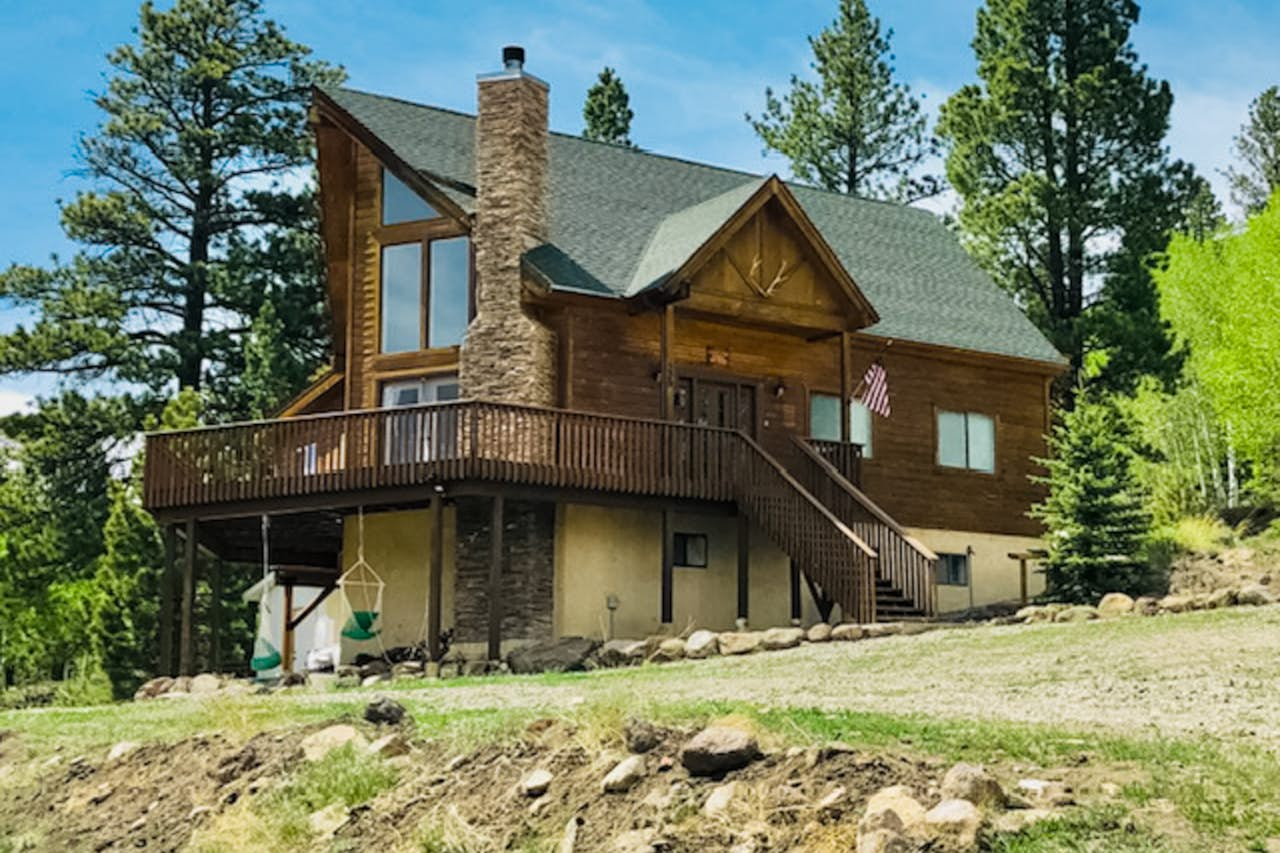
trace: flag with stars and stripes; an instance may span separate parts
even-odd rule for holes
[[[881,361],[878,359],[868,367],[862,381],[863,392],[860,400],[869,410],[885,418],[890,417],[891,411],[887,374]]]

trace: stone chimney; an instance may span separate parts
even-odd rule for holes
[[[460,382],[463,397],[547,406],[556,404],[555,333],[527,314],[522,303],[521,255],[547,240],[548,84],[524,71],[524,49],[510,45],[503,50],[504,70],[479,76],[475,148],[476,208],[473,235],[476,281],[476,315],[469,328],[461,353]]]

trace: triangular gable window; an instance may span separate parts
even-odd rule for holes
[[[402,181],[385,169],[382,169],[382,225],[391,225],[437,218],[439,213]]]

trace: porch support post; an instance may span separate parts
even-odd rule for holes
[[[497,661],[501,659],[501,627],[503,612],[501,593],[502,559],[504,551],[504,498],[502,494],[497,494],[492,498],[491,517],[488,591],[488,660]]]
[[[429,659],[434,662],[439,662],[441,656],[440,639],[441,630],[443,559],[443,499],[440,492],[434,492],[430,502],[431,522],[431,532],[429,574],[429,588],[427,618],[427,640]]]
[[[793,625],[800,626],[803,616],[803,610],[800,585],[800,572],[797,567],[794,560],[789,560],[790,588],[790,615]]]
[[[849,415],[850,407],[850,336],[847,331],[842,331],[840,335],[840,393],[841,401],[840,432],[841,442],[847,444],[850,440],[850,419]]]
[[[740,510],[737,517],[738,521],[737,534],[737,612],[739,621],[745,626],[749,613],[749,568],[750,534],[749,520],[745,514]]]
[[[673,562],[672,519],[670,510],[662,511],[661,532],[662,539],[661,548],[661,579],[660,624],[670,626],[673,622]]]
[[[294,647],[295,643],[293,614],[294,604],[294,582],[291,578],[284,582],[283,626],[282,663],[284,673],[293,673]]]
[[[664,307],[661,319],[660,340],[660,385],[661,399],[660,417],[664,420],[672,419],[674,412],[674,388],[672,380],[671,359],[671,349],[674,343],[675,317],[675,311],[674,304],[669,303]]]
[[[174,653],[174,622],[176,599],[175,591],[177,548],[177,529],[175,524],[166,524],[163,531],[163,570],[161,576],[159,626],[159,655],[157,675],[171,676],[176,675]]]
[[[185,533],[181,611],[181,624],[179,650],[179,674],[184,675],[194,675],[194,644],[193,640],[197,550],[197,520],[188,519],[185,526]]]
[[[210,672],[221,673],[221,635],[223,580],[223,565],[221,559],[214,559],[210,566]]]

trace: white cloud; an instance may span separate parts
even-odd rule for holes
[[[34,403],[34,396],[26,393],[10,389],[0,388],[0,416],[7,415],[22,411],[29,411]]]
[[[1256,92],[1252,90],[1225,91],[1193,90],[1185,87],[1176,91],[1168,140],[1173,155],[1194,164],[1202,176],[1209,180],[1215,192],[1224,205],[1229,205],[1230,197],[1228,183],[1222,171],[1234,163],[1233,140],[1246,120],[1249,105]]]

